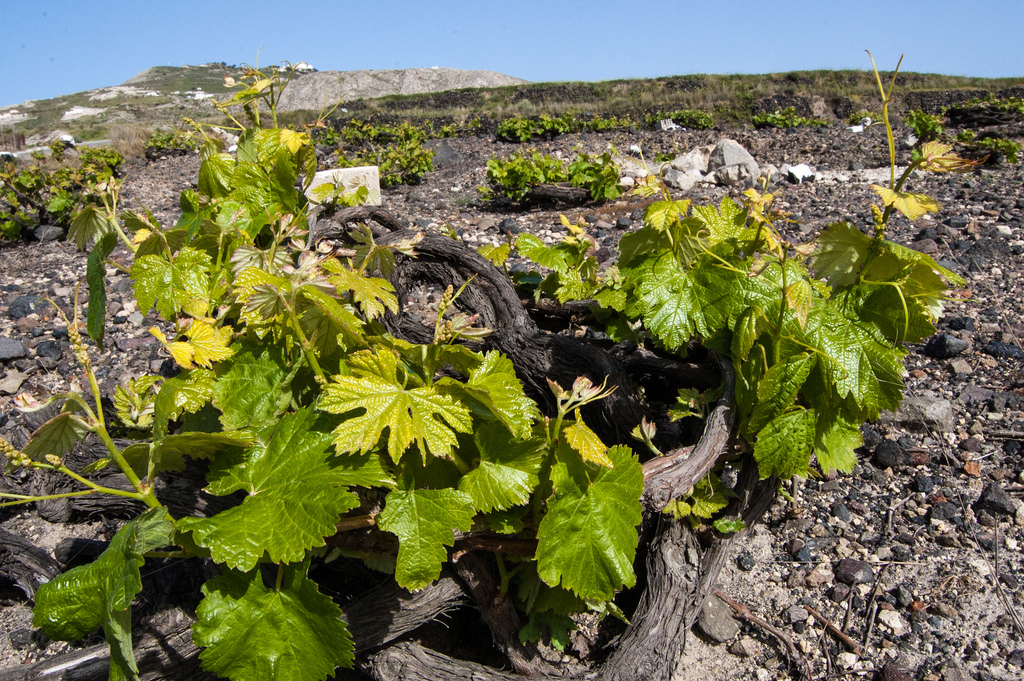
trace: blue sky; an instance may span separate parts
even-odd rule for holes
[[[884,0],[683,0],[675,2],[636,0],[573,2],[550,0],[424,2],[408,0],[304,3],[229,0],[225,1],[4,0],[0,5],[0,106],[118,84],[150,66],[196,64],[215,61],[255,64],[259,51],[259,64],[306,61],[321,70],[383,69],[438,66],[496,71],[532,81],[595,80],[703,73],[758,73],[818,69],[870,69],[864,49],[871,49],[881,69],[892,69],[901,53],[906,53],[903,70],[983,77],[1024,76],[1024,0]]]

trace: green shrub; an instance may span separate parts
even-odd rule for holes
[[[569,164],[534,150],[521,153],[513,153],[508,160],[492,159],[487,163],[487,176],[488,186],[480,190],[486,197],[495,194],[519,201],[531,188],[544,184],[555,184],[568,181],[573,186],[587,189],[593,201],[610,200],[622,195],[619,171],[608,151],[597,157],[580,152]]]
[[[915,137],[922,142],[925,142],[937,139],[944,134],[944,128],[940,117],[926,113],[920,110],[910,110],[903,119],[903,124],[910,128]]]
[[[780,111],[776,111],[772,113],[763,113],[755,115],[752,119],[754,126],[759,129],[768,128],[791,128],[803,126],[820,127],[829,125],[828,121],[824,119],[802,117],[796,114],[795,107],[789,107]]]

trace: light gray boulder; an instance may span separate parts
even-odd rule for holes
[[[746,149],[733,139],[722,139],[714,148],[709,156],[708,171],[716,171],[721,168],[737,165],[741,165],[745,167],[752,178],[756,178],[760,172],[758,164]]]
[[[702,175],[708,173],[708,167],[711,154],[714,147],[710,145],[700,147],[694,148],[686,153],[675,157],[671,162],[671,167],[677,171],[684,172],[691,170],[698,170]]]
[[[684,191],[690,191],[701,178],[700,172],[694,171],[682,172],[670,167],[664,170],[662,174],[662,178],[665,183],[671,187]]]
[[[720,186],[739,187],[751,188],[756,186],[757,171],[751,173],[751,169],[745,164],[734,164],[719,168],[705,178],[706,181],[710,181]]]

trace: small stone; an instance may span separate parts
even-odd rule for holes
[[[17,393],[21,386],[28,377],[28,374],[17,371],[11,371],[0,382],[0,394],[9,395],[13,395]]]
[[[956,618],[958,614],[957,610],[953,607],[943,602],[940,601],[930,604],[927,609],[929,613],[943,618],[950,619]]]
[[[616,221],[615,225],[617,229],[624,230],[629,229],[633,223],[632,219],[625,217],[619,217]]]
[[[905,634],[909,631],[909,627],[898,612],[890,610],[880,610],[877,615],[877,619],[891,630],[895,636],[901,636]]]
[[[914,601],[913,591],[905,585],[901,585],[892,591],[898,606],[901,608],[908,608]]]
[[[984,347],[984,352],[996,358],[1024,359],[1024,351],[1015,345],[996,341],[991,341]]]
[[[845,584],[852,585],[863,583],[871,583],[874,578],[874,573],[870,564],[865,561],[850,558],[846,558],[839,561],[833,571],[836,580]]]
[[[960,376],[965,376],[969,375],[973,372],[973,368],[970,363],[963,359],[956,359],[951,362],[948,365],[949,370],[955,375]]]
[[[514,218],[504,218],[498,225],[498,229],[499,233],[506,236],[519,233],[521,229]]]
[[[860,659],[858,655],[848,652],[844,652],[836,656],[836,664],[841,668],[847,670],[853,669]]]
[[[740,629],[739,625],[733,617],[728,606],[716,596],[712,595],[708,599],[698,618],[698,625],[703,633],[716,642],[723,643],[735,638],[739,633]]]
[[[489,230],[495,227],[496,221],[493,217],[489,216],[483,216],[480,220],[477,226],[479,231],[484,231]]]
[[[964,464],[963,469],[965,473],[969,476],[974,477],[980,477],[981,473],[981,464],[976,461],[969,461]]]
[[[899,444],[891,440],[883,440],[880,445],[875,449],[874,460],[878,467],[883,469],[893,467],[905,466],[911,464],[911,457],[903,451]]]
[[[739,657],[752,657],[758,653],[757,644],[750,636],[743,636],[735,641],[728,649],[730,653]]]
[[[8,635],[11,645],[16,650],[24,650],[33,644],[33,632],[31,629],[24,628],[11,631]]]
[[[60,360],[63,356],[63,352],[61,348],[60,343],[54,340],[43,340],[38,343],[36,347],[36,353],[37,357],[47,358],[53,360]]]
[[[889,662],[884,666],[879,675],[880,681],[912,681],[913,677],[909,672],[899,667],[897,667],[895,662]]]
[[[1012,516],[1016,513],[1017,505],[1011,496],[997,483],[994,482],[987,485],[982,492],[978,500],[974,505],[975,511],[987,511],[995,515],[1001,515]]]
[[[833,580],[834,576],[831,570],[823,566],[817,567],[808,574],[805,580],[805,585],[811,588],[816,588],[829,583]]]
[[[841,583],[836,583],[833,587],[830,593],[830,597],[834,603],[841,603],[845,601],[851,590],[848,585]]]
[[[841,501],[837,501],[832,507],[831,512],[834,518],[847,522],[850,520],[850,513],[848,507]]]
[[[8,307],[7,313],[10,318],[16,320],[26,317],[36,311],[37,301],[39,300],[38,296],[30,295],[23,295],[17,297]]]
[[[742,552],[737,558],[737,565],[740,570],[747,572],[753,570],[756,565],[756,561],[750,552]]]
[[[799,605],[795,605],[786,609],[784,615],[784,619],[787,623],[792,624],[798,622],[804,622],[808,619],[809,614],[805,608]]]
[[[927,356],[939,359],[947,359],[955,357],[966,351],[970,346],[969,342],[952,335],[944,333],[940,333],[931,337],[925,345],[923,352]]]
[[[40,242],[44,243],[61,239],[64,235],[64,230],[60,227],[52,225],[40,225],[33,230],[34,237]]]
[[[142,327],[144,320],[144,316],[140,311],[136,311],[128,316],[128,322],[136,327]]]
[[[5,337],[0,337],[0,361],[4,361],[14,359],[18,359],[26,357],[28,353],[24,344],[17,340]]]

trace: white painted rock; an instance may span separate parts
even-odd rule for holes
[[[806,164],[799,164],[795,166],[791,166],[788,170],[788,180],[793,183],[798,184],[805,182],[814,181],[816,178],[816,174],[815,170]]]
[[[325,183],[332,183],[337,187],[344,187],[346,191],[354,190],[361,186],[365,186],[369,192],[365,205],[382,206],[379,178],[379,170],[377,166],[363,166],[361,167],[339,168],[317,172],[310,186],[306,191],[306,196],[311,202],[316,203],[312,190]]]

